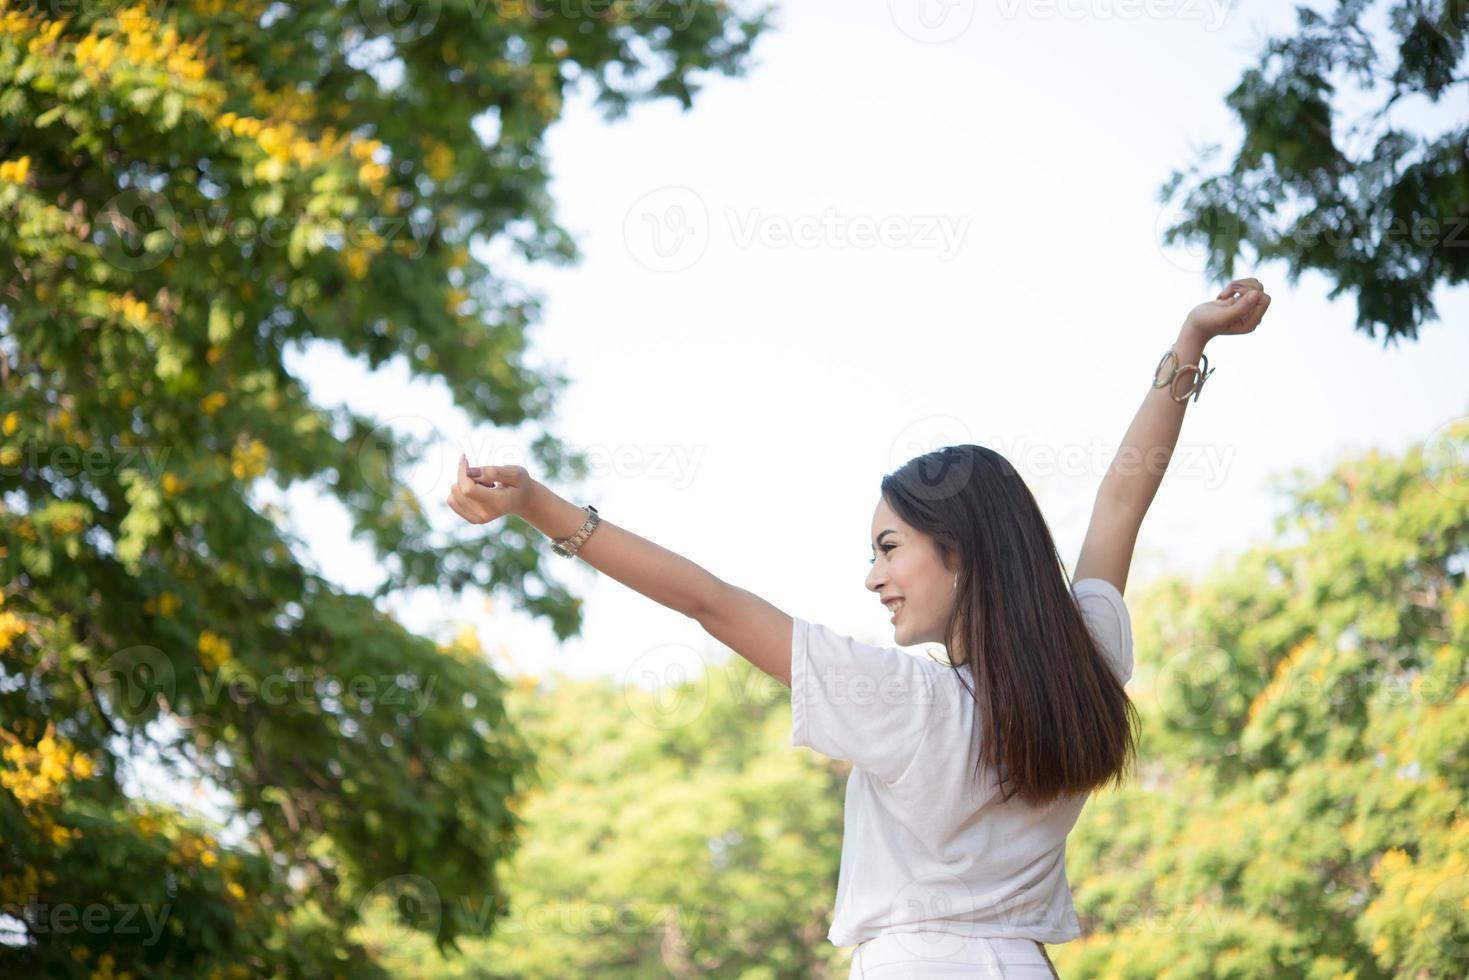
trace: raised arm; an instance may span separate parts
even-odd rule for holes
[[[1123,593],[1141,522],[1153,500],[1175,448],[1188,401],[1174,401],[1173,393],[1181,393],[1196,374],[1189,370],[1174,387],[1149,388],[1098,491],[1090,521],[1072,579],[1101,578]],[[1271,301],[1256,278],[1232,281],[1215,300],[1205,302],[1190,312],[1173,346],[1179,365],[1201,365],[1200,356],[1210,338],[1223,334],[1245,334],[1254,330]]]
[[[601,517],[599,525],[575,553],[577,558],[660,604],[697,620],[706,631],[771,677],[789,686],[793,618],[752,593],[720,580],[699,565]],[[449,497],[449,506],[471,523],[486,523],[513,512],[550,538],[565,538],[578,531],[588,513],[530,477],[522,466],[471,467],[461,458],[457,482]]]

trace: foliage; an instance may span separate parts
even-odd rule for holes
[[[376,608],[373,600],[413,586],[496,589],[567,637],[580,629],[578,602],[546,572],[529,526],[509,526],[493,544],[434,533],[405,473],[416,456],[400,425],[311,401],[288,358],[325,343],[376,369],[389,363],[444,386],[474,424],[527,428],[536,467],[552,479],[586,473],[543,424],[565,379],[524,363],[538,301],[469,255],[471,243],[504,242],[531,261],[574,261],[577,250],[553,218],[541,141],[572,85],[583,82],[611,117],[637,101],[670,96],[690,105],[697,71],[738,72],[765,19],[690,0],[639,7],[446,0],[429,3],[190,3],[25,5],[0,0],[0,473],[0,727],[6,741],[0,809],[0,891],[18,936],[0,949],[0,972],[52,976],[368,975],[374,949],[347,937],[361,909],[386,894],[408,915],[395,883],[412,874],[494,907],[522,825],[508,804],[529,774],[530,751],[504,712],[505,683],[473,645],[438,645],[409,633]],[[372,596],[342,594],[313,572],[261,486],[310,484],[341,505],[382,563],[383,583]],[[226,789],[244,823],[236,838],[124,793],[124,763],[148,747]],[[439,921],[413,920],[447,948],[470,923],[455,906]],[[162,931],[132,928],[151,915]]]
[[[1281,482],[1291,501],[1278,529],[1301,538],[1296,544],[1263,546],[1221,565],[1204,581],[1160,580],[1137,603],[1133,617],[1139,666],[1131,690],[1145,719],[1144,752],[1152,770],[1136,787],[1092,799],[1067,844],[1077,905],[1088,936],[1054,951],[1062,975],[1125,977],[1449,977],[1469,974],[1469,479],[1469,419],[1459,419],[1398,458],[1373,451],[1318,480],[1298,471]]]
[[[1159,193],[1165,203],[1177,196],[1182,217],[1164,232],[1165,242],[1198,240],[1209,252],[1204,276],[1211,282],[1231,280],[1243,245],[1255,252],[1251,268],[1274,259],[1284,260],[1293,284],[1305,270],[1319,270],[1333,283],[1330,298],[1349,290],[1357,295],[1357,329],[1376,339],[1380,324],[1384,346],[1417,337],[1418,326],[1437,317],[1431,294],[1438,283],[1457,284],[1469,279],[1469,129],[1457,112],[1449,129],[1434,134],[1395,124],[1390,112],[1401,100],[1463,98],[1465,41],[1469,4],[1459,0],[1339,0],[1329,15],[1298,4],[1298,33],[1267,40],[1258,66],[1248,70],[1225,100],[1244,128],[1242,141],[1226,171],[1203,175],[1202,166],[1222,149],[1217,143],[1204,147],[1200,160],[1172,174]],[[1368,23],[1384,13],[1392,36],[1386,43],[1375,39]],[[1343,125],[1339,116],[1367,101],[1376,108]]]
[[[636,685],[574,680],[556,672],[511,700],[512,713],[542,761],[537,787],[523,801],[528,839],[512,861],[509,916],[487,939],[465,939],[464,956],[444,966],[424,962],[422,938],[405,937],[386,961],[394,975],[428,977],[813,977],[846,975],[851,951],[834,948],[825,938],[840,856],[843,789],[849,765],[790,748],[789,689],[729,653],[730,660],[656,693]],[[444,891],[439,897],[446,906],[460,899]]]

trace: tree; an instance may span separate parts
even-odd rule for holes
[[[503,709],[504,682],[472,643],[439,646],[399,627],[373,601],[421,584],[496,589],[567,637],[581,626],[577,600],[543,571],[533,529],[509,525],[493,544],[436,534],[404,475],[414,455],[408,439],[381,419],[315,403],[286,365],[288,351],[327,342],[376,369],[391,360],[444,385],[474,424],[530,427],[535,464],[554,479],[586,475],[585,459],[567,451],[544,424],[564,378],[523,363],[538,301],[470,256],[472,242],[505,241],[531,261],[574,262],[577,249],[553,218],[541,141],[572,85],[585,84],[610,119],[635,102],[672,96],[688,108],[701,70],[738,74],[768,16],[690,0],[644,4],[433,1],[26,5],[0,0],[0,482],[0,912],[0,973],[175,976],[370,973],[375,953],[347,937],[362,910],[382,898],[446,949],[468,923],[460,904],[436,920],[413,913],[421,880],[504,913],[505,886],[496,876],[520,837],[513,803],[525,786],[532,755]],[[313,484],[341,503],[382,562],[385,581],[371,596],[341,593],[303,564],[300,545],[254,491],[258,482]],[[125,760],[150,745],[227,789],[248,831],[243,841],[122,792]]]
[[[1181,219],[1164,231],[1164,242],[1199,241],[1209,252],[1204,276],[1211,281],[1229,280],[1244,246],[1256,253],[1249,265],[1283,259],[1293,283],[1309,268],[1332,280],[1331,299],[1349,290],[1357,297],[1356,328],[1375,339],[1381,326],[1384,346],[1417,337],[1418,326],[1437,317],[1431,294],[1438,283],[1459,284],[1469,276],[1469,128],[1459,122],[1441,134],[1416,133],[1395,125],[1389,111],[1401,100],[1419,96],[1435,104],[1469,80],[1462,72],[1469,5],[1463,0],[1394,0],[1386,8],[1397,63],[1386,67],[1364,20],[1384,7],[1375,0],[1340,0],[1329,16],[1299,5],[1296,36],[1268,39],[1258,66],[1247,71],[1225,101],[1245,131],[1228,171],[1203,175],[1201,167],[1222,149],[1217,143],[1204,146],[1199,160],[1172,174],[1159,193],[1164,204],[1178,196]],[[1342,127],[1340,107],[1375,101],[1376,108]]]
[[[1068,843],[1069,870],[1085,936],[1055,951],[1062,975],[1125,977],[1180,976],[1318,978],[1459,977],[1469,973],[1469,562],[1469,421],[1460,418],[1399,457],[1374,452],[1341,463],[1322,479],[1297,471],[1281,482],[1291,501],[1277,528],[1300,540],[1260,547],[1219,565],[1202,583],[1161,579],[1135,601],[1136,689],[1150,770],[1138,786],[1091,800]]]
[[[826,941],[841,849],[843,785],[850,766],[790,747],[790,691],[731,652],[656,692],[633,683],[572,679],[553,671],[532,690],[517,690],[506,705],[537,752],[539,780],[525,800],[526,842],[511,861],[509,918],[485,938],[465,936],[463,957],[424,968],[427,941],[402,929],[390,934],[391,956],[383,960],[394,976],[557,978],[728,977],[791,978],[846,977],[851,953]],[[445,904],[458,900],[447,893],[437,896]]]

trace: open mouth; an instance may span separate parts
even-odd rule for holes
[[[890,622],[895,622],[904,607],[904,600],[897,600],[888,606],[892,613],[890,620]]]

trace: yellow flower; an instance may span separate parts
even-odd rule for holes
[[[25,182],[30,166],[30,157],[27,155],[13,161],[0,162],[0,181],[6,181],[21,184]]]
[[[433,180],[441,183],[453,174],[454,170],[455,156],[451,148],[442,142],[435,140],[431,140],[429,149],[425,156],[424,162],[425,168]]]
[[[348,248],[343,253],[343,260],[352,276],[359,280],[366,278],[369,260],[368,256],[363,250],[356,248]]]
[[[266,473],[268,450],[262,443],[252,438],[247,438],[243,445],[236,445],[232,450],[231,471],[238,480],[247,480]]]
[[[149,309],[147,303],[132,296],[131,292],[119,296],[115,295],[108,298],[108,306],[122,316],[124,322],[139,327],[145,327],[149,325]]]
[[[200,401],[201,410],[207,415],[211,416],[228,402],[228,394],[216,391],[211,393]]]
[[[162,486],[166,495],[172,496],[177,494],[182,489],[184,484],[178,477],[171,473],[163,475]]]
[[[111,952],[100,954],[97,967],[90,975],[89,980],[115,980],[114,976],[115,958]]]
[[[246,896],[245,889],[237,882],[231,881],[226,885],[228,892],[238,900],[244,900]]]
[[[3,421],[0,425],[3,430],[4,435],[8,436],[14,434],[19,424],[19,414],[13,411],[6,414]]]
[[[228,641],[209,630],[205,630],[200,636],[198,647],[201,661],[207,669],[214,670],[230,660],[232,655],[231,647]]]
[[[17,614],[7,611],[0,613],[0,652],[8,649],[15,637],[26,631],[26,625]]]
[[[54,723],[48,722],[46,734],[32,749],[17,741],[12,741],[3,751],[4,758],[11,768],[0,770],[0,785],[9,790],[24,809],[35,803],[57,804],[60,800],[57,789],[67,779],[69,767],[78,778],[85,778],[91,774],[91,761],[85,756],[77,755],[69,742],[58,743],[54,737]],[[49,824],[41,827],[49,833]]]
[[[201,863],[207,867],[213,867],[218,863],[217,854],[212,850],[205,850],[200,857]]]

